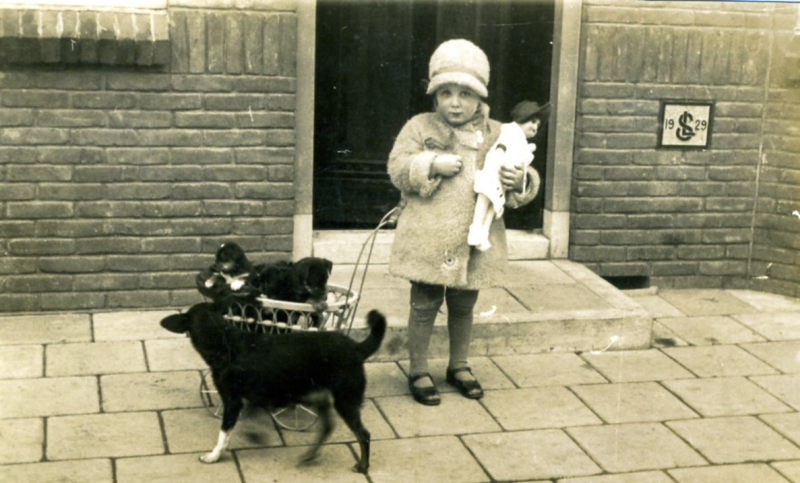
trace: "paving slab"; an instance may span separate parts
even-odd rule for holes
[[[789,341],[785,342],[774,342],[747,344],[740,345],[740,347],[784,373],[800,373],[800,341]]]
[[[635,312],[642,312],[642,307],[621,291],[605,280],[600,277],[594,272],[585,266],[579,263],[564,259],[555,259],[550,262],[568,275],[593,292],[606,302],[615,308]]]
[[[602,468],[611,473],[617,473],[704,465],[707,461],[662,424],[654,423],[625,424],[568,428],[566,430]]]
[[[661,318],[657,320],[681,338],[693,345],[699,346],[704,345],[735,344],[764,341],[765,339],[733,319],[727,316],[709,316],[707,317],[685,317]]]
[[[596,474],[602,471],[566,434],[559,430],[541,430],[464,436],[463,441],[495,481],[555,478]]]
[[[776,374],[776,370],[737,346],[699,346],[695,347],[667,348],[660,350],[700,377],[719,377],[742,376]]]
[[[408,387],[407,378],[406,374],[396,362],[387,362],[385,363],[365,363],[365,370],[367,381],[366,397],[392,396],[399,395],[407,395],[411,393]]]
[[[216,443],[222,420],[212,416],[206,409],[170,410],[161,412],[168,449],[170,453],[191,453],[211,451]],[[233,449],[279,446],[283,445],[281,438],[270,416],[261,410],[240,417],[232,434],[229,449]],[[249,434],[257,435],[258,440],[253,440]]]
[[[580,355],[585,360],[601,374],[613,382],[637,382],[687,378],[695,378],[693,374],[664,354],[656,350],[645,350],[633,351],[607,351],[599,353],[584,353]]]
[[[73,461],[46,462],[27,464],[0,466],[0,481],[6,482],[23,483],[113,483],[114,479],[111,460],[107,459],[82,459]]]
[[[535,387],[555,385],[567,385],[600,383],[607,382],[605,378],[598,373],[586,362],[577,355],[568,353],[560,353],[558,354],[539,354],[504,356],[496,356],[492,358],[505,374],[519,387]]]
[[[632,297],[634,301],[640,305],[654,317],[658,318],[665,317],[681,317],[686,315],[661,297],[657,295],[647,295],[645,296],[636,296]]]
[[[785,312],[783,313],[736,314],[734,318],[749,327],[754,331],[768,339],[773,341],[792,340],[800,340],[800,315],[795,312]]]
[[[13,420],[3,421],[0,431],[0,464],[37,462],[43,458],[44,426],[43,418],[26,418]],[[1,480],[0,481],[13,481],[11,480]]]
[[[800,391],[796,391],[800,384],[800,375],[783,375],[779,376],[763,376],[750,378],[752,381],[768,391],[782,401],[796,410],[800,410]]]
[[[96,377],[67,377],[59,378],[18,379],[0,381],[0,392],[3,396],[3,402],[0,406],[0,419],[9,418],[42,417],[59,415],[93,413],[99,412],[100,407],[99,402],[97,381]]]
[[[728,290],[727,292],[755,308],[761,312],[789,312],[791,311],[800,312],[800,302],[797,298],[787,297],[782,295],[763,292],[759,292],[747,290]]]
[[[800,458],[800,449],[768,426],[754,417],[731,417],[684,421],[667,422],[666,425],[686,440],[706,458],[713,463],[720,464],[796,459]]]
[[[411,286],[409,281],[389,274],[387,264],[373,264],[371,263],[367,270],[367,276],[363,283],[363,287],[370,288],[388,288],[405,289],[407,293]],[[343,287],[350,287],[352,277],[352,290],[360,292],[362,288],[362,280],[364,276],[363,262],[354,273],[354,264],[335,264],[329,279],[329,283]]]
[[[484,406],[504,429],[508,431],[557,428],[586,425],[601,424],[601,420],[567,389],[562,387],[545,387],[522,389],[487,391],[482,401]]]
[[[45,315],[6,316],[0,317],[0,345],[27,344],[43,344],[69,342],[83,342],[92,340],[90,316],[86,314],[49,314]]]
[[[510,261],[502,286],[507,287],[530,286],[549,286],[554,285],[577,284],[577,281],[550,261],[544,260],[534,260],[532,261]]]
[[[527,310],[534,312],[555,311],[569,311],[576,309],[576,301],[580,299],[580,307],[584,309],[595,310],[609,309],[613,306],[589,289],[579,284],[563,284],[559,285],[523,286],[509,287],[509,291],[519,300],[523,303]]]
[[[41,345],[14,345],[12,346],[0,346],[0,379],[35,378],[43,376],[44,347]]]
[[[765,464],[741,464],[739,465],[730,465],[692,468],[669,470],[668,473],[679,483],[707,483],[714,482],[737,483],[786,483],[786,480],[775,470]]]
[[[137,483],[141,482],[154,483],[203,483],[236,482],[241,482],[236,465],[232,458],[226,458],[214,464],[204,464],[199,461],[200,454],[182,454],[178,455],[169,455],[123,458],[116,459],[116,483]]]
[[[167,316],[177,313],[174,309],[167,311],[144,311],[100,313],[92,314],[95,340],[99,341],[122,340],[137,340],[175,338],[186,337],[182,334],[175,334],[160,327],[160,321]]]
[[[145,349],[147,356],[148,365],[151,371],[175,371],[197,369],[205,370],[208,366],[194,349],[188,337],[179,339],[169,339],[149,340],[145,341]]]
[[[558,480],[559,483],[674,483],[674,480],[669,477],[666,473],[659,471],[647,471],[645,472],[638,472],[613,475],[603,475],[575,478],[570,478]]]
[[[364,483],[368,481],[364,475],[351,471],[357,460],[347,445],[338,444],[324,446],[318,458],[310,464],[300,465],[296,464],[309,448],[302,447],[238,450],[236,455],[244,480],[248,483],[271,483],[278,482],[307,483],[315,483],[323,481],[337,483]]]
[[[374,483],[481,483],[491,481],[461,441],[454,436],[439,436],[414,439],[387,440],[374,442],[371,446],[371,457],[370,480]]]
[[[772,414],[759,416],[760,418],[774,429],[786,437],[799,446],[800,446],[800,413],[790,413],[788,414]]]
[[[361,417],[364,425],[370,433],[372,442],[379,440],[396,438],[395,433],[381,414],[372,400],[367,400],[362,407]],[[320,426],[318,419],[316,424],[305,431],[298,431],[283,429],[280,430],[286,446],[293,446],[310,445],[315,441],[317,432]],[[344,422],[334,410],[334,430],[327,441],[330,443],[343,443],[355,442],[356,438]]]
[[[659,296],[688,316],[700,316],[725,315],[747,313],[757,311],[753,307],[723,290],[714,289],[664,290],[659,292]]]
[[[695,410],[705,417],[729,416],[789,412],[790,408],[774,397],[747,379],[739,377],[724,378],[664,381],[664,385]]]
[[[392,427],[400,437],[404,438],[424,436],[459,435],[483,432],[491,432],[500,431],[500,427],[478,401],[467,399],[456,393],[441,393],[441,404],[437,406],[425,406],[418,403],[408,396],[396,396],[375,398],[375,402]]]
[[[199,393],[201,379],[198,371],[181,371],[179,372],[144,373],[101,376],[100,381],[104,411],[111,412],[202,407],[202,402]]]
[[[164,448],[158,416],[155,412],[137,412],[135,413],[103,414],[54,417],[48,419],[46,457],[50,460],[65,460],[164,454]]]
[[[143,372],[147,370],[142,343],[138,341],[120,341],[118,342],[105,342],[83,343],[55,344],[48,345],[46,349],[46,373],[48,377],[55,377]]]
[[[678,347],[687,346],[690,344],[656,320],[654,320],[651,337],[651,348]]]
[[[484,390],[506,389],[510,389],[515,387],[513,382],[495,365],[491,358],[485,357],[471,357],[469,361],[470,366],[474,375],[480,382]],[[446,371],[448,364],[448,359],[439,359],[430,359],[428,363],[430,373],[438,390],[443,393],[454,393],[458,390],[446,382]],[[409,360],[403,360],[398,363],[404,374],[404,381],[407,388],[407,375],[409,371]],[[410,397],[410,391],[408,389],[401,394],[408,394]]]
[[[785,462],[774,462],[771,466],[778,471],[784,476],[789,479],[792,483],[800,483],[800,461],[787,461]]]
[[[613,424],[635,422],[650,422],[680,419],[698,418],[697,414],[672,394],[657,383],[651,382],[638,383],[611,384],[575,386],[571,388],[583,402],[606,422]]]

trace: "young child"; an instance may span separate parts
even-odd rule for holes
[[[489,62],[484,52],[471,42],[461,39],[446,41],[437,48],[430,59],[428,93],[434,96],[434,112],[419,114],[408,121],[399,133],[389,157],[388,171],[393,184],[401,190],[404,207],[398,218],[389,266],[390,273],[411,281],[408,339],[410,361],[409,386],[414,400],[427,405],[440,404],[440,397],[428,368],[428,350],[435,320],[442,303],[447,302],[447,322],[450,353],[445,379],[467,398],[483,397],[483,389],[467,365],[473,318],[473,311],[480,289],[501,285],[507,263],[505,229],[502,218],[495,219],[490,226],[488,238],[496,249],[483,252],[471,248],[466,242],[477,199],[473,189],[475,173],[482,167],[488,151],[500,134],[500,123],[489,118],[489,108],[482,100],[488,96]],[[515,208],[531,201],[538,191],[539,179],[534,169],[515,166],[500,168],[500,178],[504,188],[512,191],[506,195],[506,207]]]
[[[468,244],[482,251],[487,250],[492,246],[488,239],[489,229],[493,220],[503,216],[505,201],[505,190],[500,180],[500,166],[529,166],[533,160],[536,145],[527,141],[537,135],[543,117],[545,120],[549,114],[549,103],[540,108],[537,102],[523,101],[512,110],[513,122],[502,125],[500,136],[487,154],[483,169],[476,172],[474,189],[478,196],[475,212],[468,236]],[[490,203],[493,209],[489,209]]]

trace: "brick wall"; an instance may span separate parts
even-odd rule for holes
[[[799,19],[789,8],[790,13],[776,17],[775,38],[772,51],[773,67],[770,74],[763,129],[764,155],[760,166],[751,269],[752,283],[754,288],[796,296],[800,296],[800,216],[791,214],[800,211],[800,89],[800,59],[788,56],[786,50]]]
[[[797,138],[787,142],[785,134],[797,136],[797,130],[780,119],[797,118],[797,108],[784,105],[785,99],[796,99],[796,91],[785,84],[767,89],[770,73],[779,68],[778,55],[771,55],[783,27],[788,35],[797,16],[797,6],[703,2],[698,3],[587,1],[584,6],[573,190],[570,258],[583,262],[603,276],[645,276],[661,287],[751,287],[760,267],[781,254],[782,279],[791,281],[756,286],[798,296],[798,227],[786,228],[789,199],[797,200]],[[660,99],[712,100],[716,105],[711,149],[706,151],[656,150]],[[771,266],[776,279],[778,265]],[[776,242],[778,232],[785,240]]]
[[[0,264],[0,312],[185,306],[199,299],[192,279],[199,269],[210,264],[221,241],[237,240],[257,262],[290,258],[292,246],[295,80],[297,18],[293,8],[281,8],[278,2],[250,1],[240,9],[170,8],[171,62],[151,67],[91,64],[7,64],[0,69]]]

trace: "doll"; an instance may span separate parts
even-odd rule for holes
[[[500,181],[499,174],[501,166],[515,166],[520,169],[525,169],[533,161],[536,145],[527,141],[536,136],[543,119],[549,115],[549,104],[540,107],[536,102],[522,101],[511,111],[514,122],[502,124],[499,138],[487,153],[483,168],[475,173],[474,191],[478,193],[473,222],[468,233],[468,244],[483,252],[492,247],[488,240],[489,229],[494,219],[504,216],[505,191]],[[526,191],[523,183],[522,192]]]

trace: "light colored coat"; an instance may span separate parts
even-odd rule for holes
[[[507,250],[503,218],[496,219],[491,226],[489,237],[492,248],[484,252],[471,248],[467,242],[469,227],[472,222],[476,203],[474,180],[476,171],[482,167],[487,152],[500,135],[500,123],[480,115],[464,125],[456,128],[450,125],[438,113],[424,113],[409,120],[399,133],[389,157],[388,171],[393,184],[401,190],[406,204],[398,220],[389,265],[390,273],[409,280],[465,289],[480,289],[501,285],[507,265]],[[506,198],[506,208],[516,208],[530,202],[538,192],[540,181],[537,172],[528,166],[525,193],[508,192]],[[455,154],[462,157],[462,169],[453,177],[444,178],[439,175],[429,178],[430,169],[436,155]],[[483,112],[489,111],[484,104]]]

